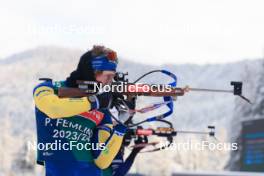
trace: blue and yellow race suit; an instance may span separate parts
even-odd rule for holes
[[[36,107],[35,108],[37,128],[38,151],[37,156],[38,163],[44,164],[46,169],[46,176],[89,176],[106,175],[111,172],[107,169],[118,152],[120,148],[126,128],[122,125],[118,125],[113,128],[112,122],[108,110],[97,110],[93,109],[94,105],[88,101],[87,97],[79,98],[59,98],[57,94],[58,87],[65,87],[65,82],[56,82],[54,85],[50,80],[37,85],[34,89],[33,94]],[[103,150],[101,144],[105,144]]]

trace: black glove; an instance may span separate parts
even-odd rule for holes
[[[125,97],[120,93],[116,92],[112,92],[112,99],[111,108],[120,106],[125,99]]]
[[[91,110],[92,109],[96,109],[109,108],[111,104],[113,97],[112,93],[110,92],[106,92],[96,95],[89,96],[88,99],[90,102],[92,106]]]
[[[129,108],[129,109],[134,110],[136,106],[136,97],[129,97],[126,101],[126,103]]]

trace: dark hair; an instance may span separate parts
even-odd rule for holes
[[[76,70],[72,72],[68,78],[66,80],[66,85],[69,87],[76,87],[78,86],[76,82],[78,80],[96,81],[95,77],[95,73],[96,71],[92,69],[91,62],[91,61],[94,57],[99,56],[105,54],[111,56],[112,58],[109,57],[110,61],[114,59],[116,63],[118,61],[116,55],[115,51],[100,45],[94,45],[92,49],[82,55],[79,62]]]
[[[91,66],[91,64],[92,56],[91,51],[89,51],[87,52],[81,56],[81,57],[76,70],[72,72],[68,78],[66,80],[66,85],[69,87],[77,87],[76,80],[82,80],[95,81],[95,75],[93,70]]]

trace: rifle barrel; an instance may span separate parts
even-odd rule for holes
[[[175,131],[176,133],[189,134],[209,134],[210,132],[196,131],[182,131],[179,130]]]
[[[215,89],[210,89],[196,88],[189,88],[190,91],[194,91],[205,92],[217,92],[228,93],[232,93],[235,91],[231,90],[227,90]]]

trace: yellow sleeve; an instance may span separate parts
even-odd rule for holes
[[[87,98],[86,97],[80,98],[60,98],[55,94],[54,93],[54,89],[50,87],[46,86],[39,86],[34,92],[34,100],[37,108],[51,118],[62,118],[69,117],[82,113],[91,109],[91,105]]]
[[[123,138],[124,135],[114,131],[112,134],[107,130],[99,130],[97,135],[98,135],[98,141],[99,143],[103,143],[107,142],[106,145],[106,149],[104,150],[99,151],[96,158],[94,159],[95,163],[100,169],[104,169],[108,168],[111,164],[113,160],[119,151],[122,144]],[[107,125],[112,128],[112,125],[108,124]]]

